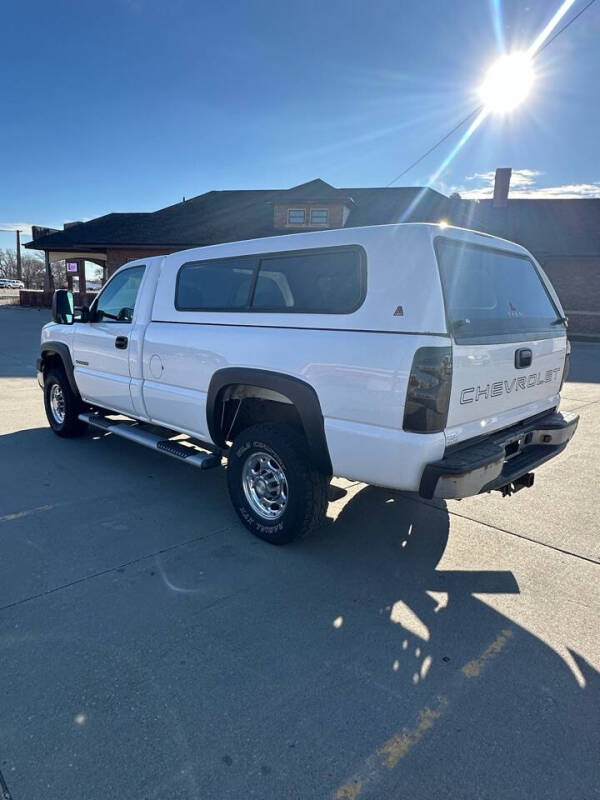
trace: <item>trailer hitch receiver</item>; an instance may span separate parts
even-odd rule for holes
[[[498,489],[501,493],[503,497],[507,497],[519,491],[524,488],[529,488],[533,486],[535,477],[532,471],[521,476],[514,481],[503,486]]]

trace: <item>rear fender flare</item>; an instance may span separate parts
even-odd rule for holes
[[[227,387],[238,384],[253,386],[274,391],[288,398],[294,405],[300,417],[313,462],[322,474],[332,475],[332,466],[325,434],[323,415],[317,394],[313,387],[304,381],[293,376],[265,370],[233,367],[219,370],[214,373],[209,386],[206,409],[208,429],[212,440],[220,447],[225,447],[224,433],[221,429],[219,411],[223,392]]]

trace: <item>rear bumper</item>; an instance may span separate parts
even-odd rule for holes
[[[459,499],[506,486],[557,455],[565,448],[575,432],[580,418],[575,414],[551,413],[541,418],[519,424],[492,434],[471,444],[467,443],[447,451],[443,459],[429,464],[425,467],[419,489],[420,496],[427,499],[436,498]]]

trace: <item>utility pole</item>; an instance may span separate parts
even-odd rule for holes
[[[20,241],[21,230],[16,230],[16,254],[17,276],[18,280],[22,280],[22,271],[21,248],[21,239]],[[10,233],[15,229],[10,228],[8,229],[0,229],[0,231]]]
[[[21,231],[16,229],[16,251],[17,273],[17,278],[20,282],[22,279],[22,273],[21,250],[21,242],[20,237]]]

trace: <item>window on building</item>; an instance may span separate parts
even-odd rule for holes
[[[288,209],[288,224],[295,225],[304,225],[306,222],[306,209]]]
[[[136,266],[121,271],[112,278],[100,294],[93,309],[95,322],[108,321],[132,322],[136,299],[144,272],[146,266]]]
[[[283,253],[262,258],[252,302],[252,309],[256,310],[304,313],[325,313],[338,314],[351,313],[359,307],[363,300],[366,282],[363,252],[360,248],[352,247],[287,254]]]
[[[312,208],[310,211],[310,225],[328,225],[328,215],[329,211],[325,208]]]
[[[178,274],[175,303],[177,310],[236,310],[248,308],[251,285],[256,268],[256,257],[246,257],[188,263],[182,266]]]

